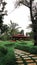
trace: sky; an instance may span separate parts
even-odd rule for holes
[[[23,5],[22,5],[19,7],[15,9],[14,10],[14,5],[16,0],[15,1],[13,0],[6,0],[8,4],[7,3],[6,8],[8,12],[7,11],[8,15],[4,17],[4,24],[10,24],[10,20],[12,20],[12,22],[18,23],[21,28],[20,27],[20,31],[22,28],[24,31],[24,35],[26,32],[30,32],[31,30],[32,29],[27,29],[27,27],[30,23],[31,25],[30,16],[30,12],[29,8]]]

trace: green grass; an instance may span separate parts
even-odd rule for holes
[[[20,40],[22,41],[18,41],[17,40],[16,45],[28,46],[33,46],[34,44],[34,42],[32,41],[26,41]]]
[[[16,44],[15,48],[22,50],[29,52],[33,54],[37,54],[37,46],[34,46],[34,42],[32,41],[25,41],[21,40],[23,41],[17,41]]]
[[[0,41],[0,65],[17,65],[16,62],[15,54],[14,53],[14,49],[15,43],[7,41]],[[12,46],[6,46],[6,44],[12,44]],[[6,50],[7,50],[7,51],[6,52]]]
[[[0,41],[0,47],[1,45],[4,46],[6,44],[15,44],[15,42],[5,41]]]

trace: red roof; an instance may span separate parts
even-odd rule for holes
[[[27,38],[27,36],[21,34],[17,34],[17,35],[12,36],[15,37],[23,37]]]

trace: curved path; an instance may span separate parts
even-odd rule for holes
[[[15,50],[16,61],[17,65],[37,65],[37,55],[34,55],[27,52],[16,49]]]

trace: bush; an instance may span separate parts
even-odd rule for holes
[[[23,50],[29,52],[33,54],[37,54],[37,45],[36,47],[34,46],[27,46],[19,45],[19,44],[14,47],[21,50]]]
[[[0,44],[0,65],[17,65],[16,62],[16,60],[14,52],[14,46],[12,45],[16,44],[8,41],[1,41]],[[7,44],[8,44],[8,45],[7,46]],[[6,46],[5,47],[5,45],[6,45]],[[9,47],[8,48],[8,46],[9,46]]]
[[[6,47],[10,47],[15,45],[14,44],[5,44]]]
[[[18,65],[16,63],[16,59],[14,53],[14,49],[12,48],[8,48],[8,52],[4,57],[2,60],[1,64],[0,65]]]
[[[37,54],[37,48],[34,46],[28,49],[31,49],[29,51],[34,54]]]
[[[5,34],[1,36],[0,39],[4,41],[11,39],[10,38],[8,34]]]
[[[0,46],[0,52],[4,54],[7,54],[8,51],[6,47]]]
[[[14,47],[15,46],[15,42],[6,42],[6,44],[4,44],[4,46],[9,47]]]

